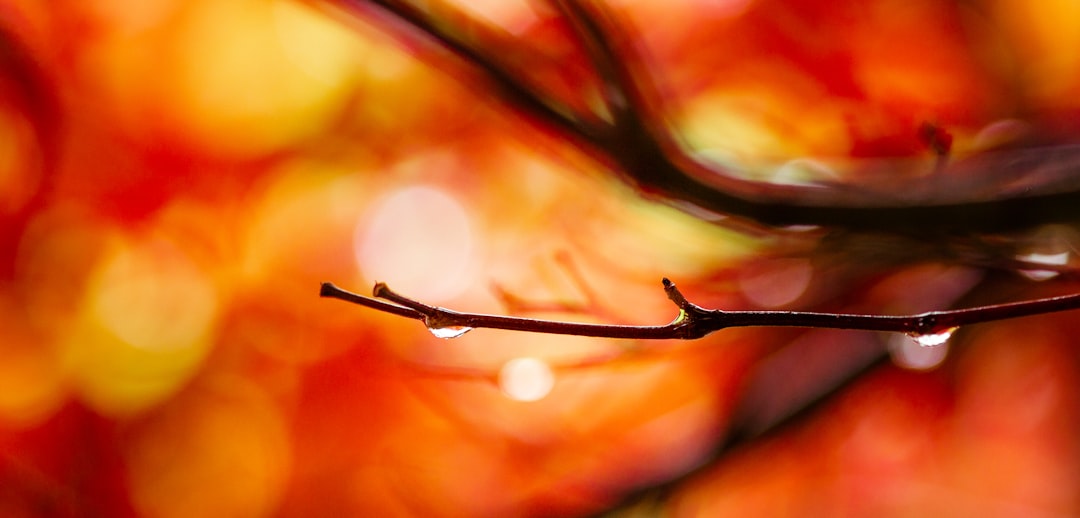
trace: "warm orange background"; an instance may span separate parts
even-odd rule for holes
[[[497,104],[470,69],[388,27],[387,21],[281,0],[6,0],[0,6],[4,38],[0,113],[0,516],[537,516],[590,514],[615,506],[629,492],[677,478],[703,463],[722,438],[755,370],[790,342],[819,342],[791,364],[780,383],[793,383],[852,344],[888,338],[837,333],[748,330],[722,332],[699,342],[650,344],[479,331],[449,342],[432,337],[419,324],[317,297],[322,280],[363,291],[377,279],[423,301],[461,309],[619,323],[660,324],[675,316],[657,281],[669,275],[699,304],[728,308],[840,308],[872,312],[917,312],[949,305],[982,277],[976,269],[929,260],[898,264],[814,251],[819,233],[745,236],[637,196],[591,158]],[[1080,110],[1080,8],[1069,0],[1022,2],[700,0],[695,2],[615,2],[618,17],[639,33],[675,125],[703,154],[728,163],[808,158],[921,156],[927,152],[914,129],[927,120],[948,129],[960,154],[1031,138],[1072,139]],[[664,506],[672,516],[1068,516],[1080,513],[1080,416],[1075,315],[1064,314],[963,329],[943,367],[926,373],[879,366],[797,424],[734,450],[635,510]],[[463,14],[502,28],[527,48],[514,58],[573,106],[590,107],[588,69],[549,9],[494,1],[468,3]],[[506,361],[536,357],[552,367],[556,384],[538,401],[516,401],[500,390],[498,373]],[[1021,298],[1080,289],[1059,279],[1037,285],[1016,275],[995,297]],[[1040,233],[1075,250],[1074,230],[1051,226]],[[526,301],[526,307],[509,306],[496,295],[502,290]]]

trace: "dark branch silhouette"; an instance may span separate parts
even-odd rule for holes
[[[829,240],[814,245],[827,252],[837,243],[902,240],[902,249],[873,247],[897,262],[938,253],[947,262],[1051,276],[1076,274],[1074,266],[1024,258],[1007,232],[1020,231],[1048,223],[1080,223],[1080,145],[1046,141],[1045,146],[982,152],[968,156],[953,156],[951,131],[931,121],[912,129],[927,148],[923,158],[868,160],[863,178],[790,185],[752,180],[741,172],[702,157],[684,143],[671,123],[657,83],[650,77],[647,57],[631,27],[598,3],[585,0],[553,0],[549,2],[572,33],[599,82],[600,107],[580,111],[546,91],[508,58],[507,48],[523,49],[526,44],[492,27],[477,23],[449,23],[428,3],[423,7],[406,0],[309,0],[331,4],[368,18],[376,17],[388,31],[411,42],[420,41],[456,55],[487,81],[483,86],[517,112],[601,161],[647,196],[720,215],[725,225],[766,227],[824,226]],[[568,322],[462,312],[429,305],[394,292],[384,283],[376,283],[372,296],[357,295],[329,283],[322,284],[320,295],[421,322],[438,336],[453,337],[475,328],[640,340],[697,339],[727,328],[756,326],[848,329],[909,334],[922,345],[941,345],[959,327],[1040,314],[1080,309],[1080,294],[1011,303],[897,316],[789,311],[729,311],[705,308],[688,301],[673,283],[664,278],[664,291],[679,311],[673,321],[662,325],[622,325]],[[821,380],[805,398],[773,399],[771,414],[760,413],[753,391],[731,423],[725,448],[771,429],[860,373],[867,365],[857,358],[843,367],[849,372]],[[402,363],[427,375],[495,379],[495,374],[486,370]],[[618,353],[582,360],[571,367],[586,368],[610,362]],[[769,380],[770,365],[756,379]]]
[[[855,230],[921,235],[969,232],[998,232],[1054,222],[1074,222],[1080,218],[1080,145],[1070,144],[979,153],[969,157],[949,159],[942,129],[930,138],[927,159],[891,160],[890,171],[927,167],[937,173],[913,178],[900,174],[870,175],[871,179],[859,184],[824,182],[807,185],[791,185],[749,180],[728,169],[694,155],[676,136],[665,119],[661,98],[649,76],[646,57],[626,25],[598,3],[569,0],[553,0],[553,4],[587,54],[601,82],[601,96],[609,118],[592,113],[578,113],[546,93],[503,58],[503,47],[492,42],[513,44],[510,37],[497,29],[473,22],[465,30],[451,23],[441,23],[437,12],[400,0],[323,0],[350,11],[379,15],[451,52],[484,73],[496,92],[508,105],[542,122],[579,146],[603,158],[644,193],[769,226],[818,225]]]
[[[927,146],[928,157],[910,160],[933,169],[934,174],[905,179],[871,175],[878,184],[826,183],[791,185],[749,180],[695,155],[679,139],[665,117],[662,98],[648,73],[647,59],[628,26],[598,2],[555,0],[551,3],[580,46],[599,80],[602,108],[582,114],[550,95],[507,60],[504,45],[522,44],[498,29],[479,23],[445,23],[436,10],[401,0],[324,0],[350,11],[380,17],[409,37],[419,36],[474,66],[489,81],[493,91],[511,107],[534,118],[565,139],[603,159],[646,194],[699,207],[766,226],[819,225],[833,229],[932,238],[1021,229],[1044,223],[1077,221],[1080,214],[1080,145],[1064,145],[981,153],[960,159],[949,156],[952,138],[946,129],[929,122],[914,130]],[[664,287],[682,311],[669,325],[631,326],[561,322],[464,313],[429,306],[394,293],[383,284],[376,285],[375,298],[357,295],[324,283],[321,294],[424,322],[430,328],[494,328],[547,333],[641,339],[696,338],[727,327],[758,326],[787,326],[856,329],[932,335],[961,325],[1080,308],[1080,295],[909,316],[883,316],[796,312],[736,312],[704,309],[686,301],[672,283]],[[1004,253],[996,255],[997,266],[1024,266]],[[989,262],[978,254],[966,263],[981,264]]]
[[[430,329],[456,331],[455,336],[471,329],[483,328],[542,333],[624,339],[652,340],[665,339],[697,339],[723,329],[739,327],[792,327],[825,328],[905,333],[916,337],[946,333],[963,326],[1048,313],[1080,309],[1080,294],[971,308],[928,312],[915,315],[893,316],[789,311],[728,311],[704,308],[688,301],[672,281],[664,278],[663,285],[666,294],[679,310],[678,316],[666,325],[622,325],[566,322],[518,317],[460,312],[425,304],[392,291],[385,283],[376,283],[372,298],[344,290],[330,283],[322,283],[320,296],[343,300],[384,312],[421,321]]]

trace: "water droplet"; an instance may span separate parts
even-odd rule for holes
[[[915,343],[922,347],[936,347],[947,343],[947,342],[958,328],[954,327],[936,333],[920,334],[911,334],[909,335]]]
[[[1074,258],[1080,243],[1080,233],[1071,227],[1063,225],[1046,225],[1035,230],[1020,238],[1015,259],[1020,264],[1017,268],[1017,273],[1035,281],[1045,281],[1059,276],[1061,272],[1075,269]]]
[[[894,333],[888,341],[888,349],[895,365],[906,369],[922,371],[933,369],[939,366],[947,358],[949,347],[948,340],[942,338],[938,334],[925,336],[937,336],[941,343],[937,345],[924,345],[912,337]]]
[[[444,339],[450,339],[459,337],[472,330],[473,328],[465,326],[449,326],[445,327],[428,327],[429,331],[436,337]]]
[[[520,401],[536,401],[547,396],[553,388],[555,379],[553,371],[547,363],[539,359],[526,357],[510,360],[501,369],[499,375],[499,386],[506,396],[512,399]]]
[[[1066,251],[1058,253],[1031,253],[1016,256],[1016,260],[1025,263],[1037,265],[1063,266],[1068,264],[1070,257],[1070,251]],[[1058,276],[1060,272],[1053,270],[1029,269],[1019,270],[1020,274],[1032,280],[1039,281],[1047,280]]]

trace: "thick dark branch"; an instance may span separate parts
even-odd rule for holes
[[[1076,221],[1080,216],[1080,146],[1064,146],[986,153],[947,164],[938,157],[935,175],[905,181],[903,185],[866,186],[846,184],[790,185],[745,180],[733,172],[694,156],[675,135],[662,114],[662,96],[648,76],[645,57],[632,34],[598,3],[576,0],[554,0],[579,37],[610,92],[609,107],[615,115],[614,141],[606,144],[604,152],[620,165],[623,174],[645,191],[669,199],[687,201],[722,214],[746,217],[760,223],[778,226],[811,224],[870,230],[998,230],[1054,221]],[[1033,179],[1021,190],[1007,191],[1005,186],[1021,177]]]
[[[678,317],[666,325],[645,326],[578,323],[484,314],[459,312],[425,304],[392,291],[383,283],[376,283],[372,297],[355,294],[328,283],[321,284],[321,297],[336,298],[385,312],[422,321],[430,329],[465,329],[487,328],[540,333],[641,340],[668,339],[697,339],[722,329],[737,327],[791,327],[824,328],[907,333],[913,335],[928,335],[946,332],[962,326],[1047,313],[1080,309],[1080,294],[964,309],[936,311],[906,316],[889,316],[788,311],[726,311],[704,308],[688,301],[671,281],[663,279],[665,293],[679,309]]]
[[[500,59],[503,48],[483,48],[484,39],[468,38],[428,10],[402,0],[324,0],[357,11],[373,8],[404,22],[486,73],[510,105],[547,123],[575,143],[609,158],[641,191],[667,199],[687,202],[721,214],[742,217],[770,226],[821,225],[860,230],[908,233],[1000,231],[1053,222],[1073,222],[1080,219],[1080,146],[1061,146],[990,153],[950,161],[938,174],[892,181],[903,174],[882,176],[865,185],[848,184],[788,185],[748,180],[731,171],[692,155],[674,136],[660,112],[660,96],[646,76],[644,60],[632,34],[597,2],[558,0],[554,2],[576,34],[604,84],[605,101],[614,118],[613,127],[589,122],[591,115],[577,114],[528,82]]]

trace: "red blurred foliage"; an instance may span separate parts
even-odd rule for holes
[[[712,307],[792,307],[906,314],[956,302],[982,275],[973,268],[945,268],[933,256],[908,263],[859,255],[837,258],[817,249],[823,232],[746,237],[640,198],[556,133],[521,123],[470,68],[417,41],[403,40],[377,16],[359,21],[283,0],[11,1],[0,2],[0,514],[6,516],[526,516],[581,515],[609,510],[634,491],[671,482],[662,495],[673,514],[854,515],[1071,515],[1080,511],[1076,355],[1069,315],[999,324],[961,335],[959,352],[928,374],[879,365],[838,396],[769,435],[711,459],[744,412],[753,412],[755,380],[808,335],[802,331],[738,330],[691,344],[644,344],[480,332],[446,343],[412,323],[317,299],[319,281],[403,284],[435,303],[502,312],[494,284],[560,318],[655,324],[673,316],[656,280],[676,277],[691,299]],[[733,136],[734,155],[879,157],[925,154],[927,146],[972,152],[989,145],[981,131],[1011,116],[1035,133],[1066,134],[1076,129],[1077,57],[1035,59],[1048,45],[1069,43],[1076,16],[1045,20],[1039,9],[1009,2],[962,3],[880,1],[832,3],[763,1],[707,3],[617,2],[614,9],[640,32],[679,128],[706,145]],[[497,40],[539,84],[577,109],[590,108],[597,80],[552,10],[521,5],[506,11],[524,27]],[[797,387],[852,368],[842,351],[881,346],[884,338],[837,334],[802,351],[804,361],[773,375],[775,404],[801,404]],[[523,356],[549,364],[556,382],[539,401],[517,401],[500,389],[500,367]],[[982,298],[998,299],[1078,287],[1068,280],[1053,288],[989,280]],[[1012,73],[1025,58],[1031,63],[1017,94]],[[459,12],[450,21],[477,23]]]

